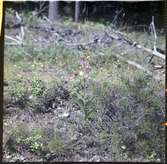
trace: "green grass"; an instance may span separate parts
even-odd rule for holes
[[[26,107],[34,103],[27,98],[31,95],[38,97],[45,99],[45,95],[57,85],[56,87],[62,89],[63,85],[67,83],[70,95],[73,103],[78,105],[84,114],[85,118],[88,122],[93,124],[92,119],[95,123],[94,126],[100,139],[100,149],[112,154],[114,161],[118,161],[131,160],[142,157],[146,161],[156,161],[159,159],[164,160],[164,140],[163,130],[160,126],[161,114],[161,110],[165,111],[164,102],[164,98],[157,95],[158,90],[164,86],[163,82],[159,83],[145,73],[135,68],[130,67],[124,62],[115,57],[115,51],[111,48],[105,48],[99,50],[79,53],[76,51],[65,48],[61,46],[50,45],[42,48],[42,47],[30,43],[24,47],[6,47],[5,52],[5,64],[4,68],[5,74],[5,80],[9,83],[9,87],[5,88],[5,92],[12,97],[12,103],[26,105]],[[23,137],[19,139],[19,143],[29,145],[29,148],[35,151],[42,149],[39,135],[37,133],[33,136],[25,135],[19,133]],[[63,153],[65,148],[63,139],[56,134],[45,146],[51,152],[58,152]],[[88,22],[84,24],[78,24],[66,21],[64,23],[65,26],[76,26],[82,30],[87,31],[87,34],[94,30],[104,29],[105,25],[96,23]],[[104,125],[103,114],[109,110],[113,112],[112,117],[116,117],[116,121],[109,122],[110,128]],[[85,57],[91,68],[87,74],[83,68],[79,64],[81,56]],[[138,36],[139,41],[144,44],[145,40],[144,34],[136,33],[131,33],[132,38]],[[137,58],[133,53],[129,54],[129,58],[143,62],[143,57]],[[94,117],[88,118],[92,111]],[[99,129],[102,125],[104,129]],[[17,134],[16,138],[20,137]],[[83,75],[79,73],[82,71]],[[117,115],[113,116],[115,112]]]

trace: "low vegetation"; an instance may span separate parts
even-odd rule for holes
[[[5,103],[4,114],[4,160],[7,161],[27,161],[31,160],[42,161],[137,161],[141,162],[146,161],[164,161],[164,128],[160,124],[164,117],[165,105],[164,107],[165,96],[162,90],[164,87],[164,81],[158,82],[150,75],[142,71],[130,66],[117,58],[115,49],[109,48],[104,48],[85,50],[80,51],[75,49],[71,49],[64,46],[51,44],[44,47],[40,45],[34,44],[28,41],[26,46],[5,46],[5,73],[4,78],[8,85],[4,87]],[[100,30],[104,25],[99,23],[95,24],[90,28],[91,21],[80,26],[82,32],[92,33],[92,30],[96,29]],[[142,62],[145,56],[140,52],[135,56],[136,50],[127,53],[127,58],[132,57],[138,61]],[[75,25],[70,22],[66,21],[63,26],[71,27]],[[25,156],[22,160],[20,156]],[[19,155],[16,159],[16,154]]]

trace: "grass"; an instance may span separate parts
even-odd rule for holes
[[[164,137],[160,125],[161,115],[161,108],[164,112],[164,100],[156,94],[164,84],[163,82],[159,83],[145,73],[129,66],[115,57],[115,51],[111,48],[106,48],[95,51],[83,52],[79,53],[76,51],[65,48],[61,46],[50,45],[45,47],[35,46],[30,43],[24,47],[6,47],[5,52],[5,80],[9,83],[9,87],[5,88],[5,92],[12,97],[11,102],[16,105],[21,104],[21,108],[29,106],[35,101],[41,98],[49,100],[56,95],[50,95],[49,92],[54,90],[55,85],[58,90],[62,91],[65,83],[69,92],[72,103],[79,106],[84,115],[85,120],[81,120],[80,122],[88,121],[84,125],[92,124],[95,129],[95,135],[99,136],[100,149],[113,155],[113,161],[126,161],[141,157],[145,161],[156,161],[159,159],[164,160],[163,153]],[[28,135],[21,137],[25,132],[15,135],[19,140],[19,144],[24,144],[29,145],[29,148],[35,151],[43,148],[52,153],[63,153],[65,147],[63,139],[56,134],[46,143],[41,146],[41,134]],[[82,30],[87,32],[87,35],[94,30],[104,29],[106,25],[89,22],[79,25],[65,20],[64,26],[70,27],[77,26]],[[84,57],[91,67],[88,73],[80,64],[81,57]],[[138,33],[132,34],[133,37],[138,36],[139,41],[144,42],[145,37]],[[138,58],[132,53],[128,55],[137,60],[143,61],[143,57]],[[38,99],[32,100],[28,97],[32,95]],[[93,117],[89,118],[90,113],[93,113]],[[106,122],[104,116],[108,118]]]
[[[58,134],[55,134],[54,136],[50,141],[47,146],[50,152],[53,153],[53,152],[56,153],[60,153],[64,152],[64,147],[63,142],[61,138]]]

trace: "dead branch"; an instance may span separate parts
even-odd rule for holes
[[[11,37],[12,36],[9,36],[5,35],[5,38],[8,39],[12,40],[13,41],[18,44],[19,44],[19,40],[16,39]]]
[[[20,34],[17,36],[16,37],[17,39],[14,38],[10,36],[6,35],[5,34],[5,38],[13,41],[13,42],[8,43],[8,42],[4,44],[7,45],[14,45],[12,46],[17,45],[23,45],[24,43],[23,44],[24,37],[25,35],[23,26],[21,26],[20,29]]]
[[[112,22],[112,24],[116,24],[115,23],[117,20],[120,14],[122,13],[123,9],[122,7],[120,11],[116,11],[116,14]]]
[[[154,65],[154,68],[157,69],[163,69],[165,67],[162,65]]]
[[[7,46],[20,46],[21,44],[20,43],[10,42],[11,43],[7,42],[4,44]]]
[[[115,39],[119,40],[123,40],[127,42],[129,44],[133,46],[146,52],[150,54],[154,55],[163,59],[165,59],[165,55],[161,53],[157,52],[157,50],[153,50],[145,47],[134,41],[125,36],[126,35],[120,32],[115,32],[119,35],[118,36],[114,35],[110,35],[112,34],[109,35]]]
[[[147,73],[147,74],[151,76],[156,80],[160,81],[161,80],[159,76],[157,75],[153,75],[153,73],[145,68],[141,65],[133,61],[127,60],[126,60],[122,57],[119,55],[113,55],[122,61],[140,70],[142,70],[142,71]]]
[[[48,6],[46,6],[42,8],[38,11],[37,16],[38,16],[44,11],[48,9]]]
[[[130,65],[134,66],[139,69],[151,75],[152,73],[139,64],[133,61],[127,60],[126,62]]]
[[[161,58],[165,60],[165,55],[162,54],[158,52],[145,47],[138,44],[135,46],[135,47],[149,53]]]
[[[24,27],[22,25],[20,28],[21,32],[20,36],[23,42],[25,34],[24,31]]]
[[[152,34],[154,37],[154,51],[156,51],[158,49],[156,48],[157,36],[154,22],[154,16],[152,16],[152,21],[150,25],[150,29]]]
[[[5,42],[5,45],[10,46],[18,46],[25,45],[20,37],[18,35],[18,38],[16,39],[10,36],[6,35],[5,34],[5,38],[10,40],[13,42]]]

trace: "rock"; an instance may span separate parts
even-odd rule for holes
[[[77,141],[79,136],[78,134],[74,134],[71,138],[72,141]]]
[[[85,161],[86,163],[87,159],[83,157],[78,154],[74,157],[74,161],[81,162]]]
[[[20,161],[24,161],[25,158],[21,155],[19,158]]]
[[[64,113],[59,115],[58,117],[64,118],[63,117],[67,118],[70,117],[70,113],[68,112],[64,112]]]
[[[9,159],[13,156],[7,155],[5,155],[7,156],[4,158]]]
[[[89,161],[91,161],[92,163],[92,161],[96,162],[100,162],[100,157],[97,155],[93,156]]]

